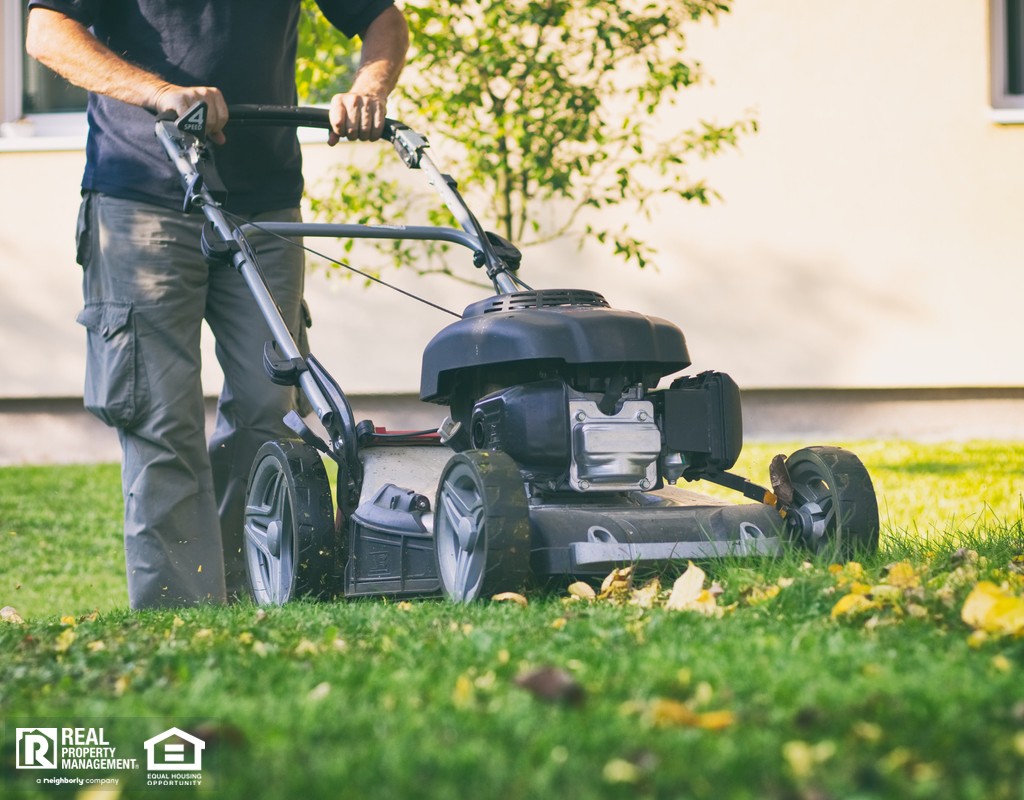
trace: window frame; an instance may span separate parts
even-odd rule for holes
[[[52,150],[85,150],[88,125],[86,111],[23,114],[24,74],[22,64],[24,45],[22,30],[24,0],[0,0],[0,152]]]
[[[989,0],[990,24],[990,116],[993,122],[1001,124],[1024,124],[1024,94],[1012,94],[1008,92],[1009,68],[1007,10],[1008,0]]]

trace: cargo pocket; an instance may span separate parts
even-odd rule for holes
[[[144,382],[139,373],[136,354],[136,336],[131,302],[102,302],[88,303],[76,320],[87,328],[87,357],[84,402],[86,409],[110,427],[128,428],[138,421],[145,410],[147,400]]]

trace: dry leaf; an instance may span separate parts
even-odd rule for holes
[[[72,616],[61,616],[60,621],[61,625],[75,627],[77,624],[77,620]]]
[[[735,724],[735,716],[732,711],[724,710],[700,713],[698,720],[698,727],[710,730],[720,730]]]
[[[778,585],[774,584],[764,587],[753,586],[745,595],[746,602],[750,605],[758,605],[766,602],[777,596],[781,590]]]
[[[68,627],[57,637],[55,645],[56,652],[60,653],[65,652],[69,649],[76,637],[75,631],[72,628]]]
[[[832,618],[837,619],[842,616],[854,616],[860,613],[873,609],[879,608],[878,604],[871,601],[862,595],[849,594],[842,597],[835,605],[831,611]]]
[[[690,560],[687,570],[675,581],[670,595],[665,607],[669,610],[687,610],[701,597],[706,574]]]
[[[974,588],[965,601],[961,614],[962,618],[967,624],[990,633],[1018,636],[1024,634],[1024,599],[1008,593],[991,582],[982,581]]]
[[[787,588],[793,585],[795,578],[781,577],[777,580],[777,585],[781,588]]]
[[[641,608],[652,608],[657,602],[662,591],[662,587],[659,578],[654,578],[642,588],[633,590],[632,595],[629,601],[629,605],[635,605]]]
[[[13,607],[7,606],[0,609],[0,620],[14,624],[24,624],[24,621]]]
[[[904,594],[904,590],[899,587],[892,585],[881,584],[873,587],[869,587],[868,593],[872,599],[878,602],[890,602],[895,603],[903,599]]]
[[[603,580],[599,597],[601,599],[613,598],[618,599],[625,595],[632,587],[633,566],[629,567],[615,569]]]
[[[890,566],[886,581],[889,585],[895,587],[902,589],[913,588],[920,585],[920,578],[915,572],[912,564],[908,561],[904,560]]]
[[[528,690],[540,699],[550,702],[563,702],[573,705],[581,705],[585,699],[585,692],[582,686],[566,671],[552,666],[545,666],[520,675],[515,678],[516,685]]]
[[[491,599],[495,602],[512,602],[524,608],[528,606],[528,601],[526,597],[520,594],[512,592],[505,592],[494,595]]]
[[[551,623],[550,627],[557,630],[564,628],[567,623],[567,618],[561,617],[556,619]]]
[[[91,652],[95,653],[106,649],[103,640],[96,640],[87,644],[87,649]]]
[[[331,690],[331,685],[327,682],[322,682],[308,692],[307,697],[310,701],[317,702],[327,697]]]
[[[404,611],[408,611],[413,609],[413,604],[408,601],[402,601],[397,604],[397,609]]]
[[[317,644],[305,638],[303,638],[296,647],[294,651],[296,655],[303,655],[307,654],[311,655],[315,655],[319,652],[319,648]]]
[[[653,701],[650,706],[650,716],[652,724],[656,727],[691,727],[696,726],[699,715],[683,703],[667,699],[660,698]]]
[[[585,600],[591,601],[597,599],[597,594],[591,585],[585,582],[580,581],[572,584],[567,588],[570,596]]]

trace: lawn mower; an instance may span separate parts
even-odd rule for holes
[[[769,489],[730,472],[742,449],[740,391],[731,377],[718,371],[673,377],[691,364],[682,330],[666,320],[612,308],[600,293],[579,289],[532,289],[518,276],[522,254],[511,242],[483,228],[459,193],[456,182],[434,164],[426,137],[391,119],[383,133],[407,167],[424,173],[461,228],[295,223],[247,223],[223,211],[226,194],[204,136],[206,109],[199,103],[177,119],[158,117],[155,134],[182,177],[185,213],[200,209],[206,218],[202,242],[205,257],[231,263],[245,279],[273,335],[264,350],[264,366],[271,382],[300,387],[328,436],[318,435],[293,411],[284,420],[297,438],[266,442],[251,465],[245,512],[245,552],[253,597],[260,604],[281,604],[298,597],[439,596],[463,603],[550,580],[602,576],[619,565],[658,569],[689,560],[776,554],[791,546],[838,559],[877,548],[879,525],[876,499],[869,474],[855,454],[836,447],[808,447],[772,461]],[[355,418],[342,388],[313,355],[299,352],[265,283],[250,239],[265,236],[433,240],[465,247],[493,285],[496,294],[471,304],[425,346],[419,398],[448,408],[448,416],[437,431],[389,432]],[[330,126],[326,109],[301,107],[231,106],[228,125]],[[731,504],[683,489],[675,484],[699,479],[735,490],[751,502]],[[323,457],[338,464],[333,496]]]

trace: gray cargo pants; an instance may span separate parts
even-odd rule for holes
[[[122,445],[122,479],[125,509],[124,533],[130,606],[134,609],[222,602],[248,593],[241,540],[246,482],[253,457],[264,441],[291,435],[281,419],[296,404],[296,390],[271,384],[263,369],[263,345],[272,336],[241,275],[230,265],[210,265],[200,253],[200,234],[205,217],[197,212],[189,216],[149,204],[86,192],[78,223],[78,259],[84,268],[84,309],[77,320],[87,328],[86,408],[117,431]],[[307,352],[302,301],[304,261],[302,251],[274,238],[260,236],[254,243],[266,279],[301,350]],[[216,425],[207,447],[200,370],[200,328],[205,317],[216,338],[216,354],[225,374]],[[298,208],[256,215],[255,221],[300,221]]]

